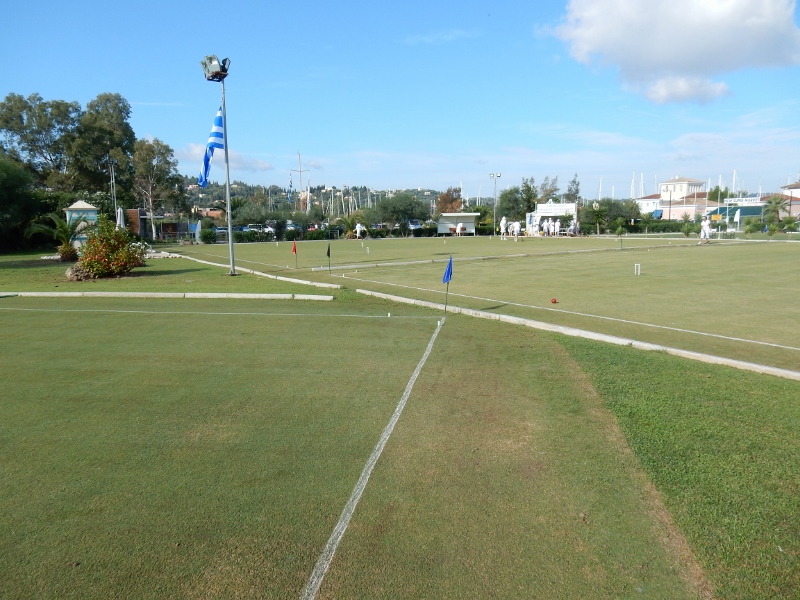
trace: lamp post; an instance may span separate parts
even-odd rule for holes
[[[497,202],[496,185],[497,179],[501,177],[501,173],[490,173],[489,175],[494,181],[494,194],[493,217],[493,224],[492,237],[496,230],[496,206]]]
[[[221,104],[223,123],[223,139],[225,163],[226,181],[226,208],[230,265],[229,275],[237,275],[235,270],[231,207],[227,129],[224,79],[227,77],[230,63],[230,59],[226,58],[220,62],[215,54],[205,57],[200,63],[203,69],[205,77],[207,81],[221,82],[222,96]]]
[[[670,190],[669,195],[669,200],[668,221],[671,221],[671,217],[672,197],[672,190]]]

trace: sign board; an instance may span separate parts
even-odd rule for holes
[[[712,214],[711,216],[711,220],[714,221],[719,221],[723,220],[722,215],[717,213],[718,214]]]
[[[576,207],[577,207],[576,203],[549,203],[537,204],[536,209],[532,214],[536,217],[544,218],[551,217],[562,217],[565,215],[575,215],[577,211]]]

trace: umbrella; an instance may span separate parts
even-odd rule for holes
[[[124,212],[122,207],[118,207],[116,213],[116,222],[117,228],[124,229],[125,227]]]
[[[201,235],[200,237],[201,229],[201,220],[198,219],[195,230],[195,240],[197,244],[200,244],[201,240]]]

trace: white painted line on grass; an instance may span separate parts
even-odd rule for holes
[[[740,342],[796,351],[800,351],[800,348],[768,342],[686,329],[618,318],[553,308],[549,307],[519,303],[506,300],[473,296],[454,292],[449,294],[452,296],[519,307],[560,313],[646,327],[667,330],[676,332]],[[419,291],[441,294],[445,294],[445,291],[365,279],[342,274],[343,278],[364,282],[397,287]]]
[[[410,379],[400,400],[389,422],[383,432],[375,448],[369,458],[353,491],[341,515],[337,524],[316,564],[301,596],[302,600],[312,600],[316,597],[325,575],[332,561],[337,548],[348,526],[353,514],[375,466],[402,412],[415,383],[431,352],[435,341],[442,326],[440,320],[422,357]]]
[[[448,305],[449,312],[491,320],[499,321],[562,334],[574,337],[578,337],[620,345],[624,345],[643,350],[654,351],[662,351],[668,354],[710,364],[716,364],[792,380],[800,381],[800,371],[796,371],[712,355],[625,338],[518,317]],[[440,310],[444,310],[444,305],[436,303],[385,294],[368,290],[356,289],[356,292],[398,302]]]
[[[430,320],[440,318],[436,316],[405,316],[397,315],[393,317],[382,314],[378,315],[342,314],[283,313],[253,312],[194,311],[165,311],[143,310],[95,309],[57,309],[10,307],[0,307],[0,311],[17,312],[73,313],[100,313],[123,314],[168,315],[197,315],[220,316],[254,316],[277,317],[351,318],[360,319],[409,319]]]

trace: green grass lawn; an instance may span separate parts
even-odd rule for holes
[[[344,288],[331,303],[265,301],[0,298],[0,335],[6,380],[0,411],[0,597],[298,597],[441,314],[361,296]],[[368,486],[320,591],[320,597],[404,597],[693,598],[795,598],[800,587],[797,515],[800,511],[800,383],[451,314]],[[627,264],[629,251],[662,256],[657,280],[641,276],[622,294],[604,286],[594,298],[594,308],[613,314],[637,310],[635,301],[620,309],[637,286],[651,286],[642,298],[672,293],[674,278],[707,270],[693,265],[699,251],[738,257],[750,275],[731,279],[731,268],[721,266],[717,294],[754,293],[752,273],[771,281],[794,247],[790,243],[553,254],[547,245],[537,256],[509,257],[502,259],[456,263],[450,302],[487,302],[453,295],[461,284],[513,296],[517,289],[503,277],[534,264],[567,287],[571,278],[558,274],[590,261],[581,274],[601,282],[595,271]],[[242,275],[177,259],[158,259],[142,270],[148,276],[68,285],[124,291],[241,291],[314,293],[313,288]],[[0,290],[61,289],[64,267],[21,255],[0,257]],[[399,291],[394,279],[436,290],[445,264],[367,269],[376,289]],[[237,245],[237,261],[273,260],[266,252],[289,252],[291,244]],[[379,240],[409,247],[407,259],[418,260],[443,240]],[[502,244],[468,238],[460,248],[485,257]],[[303,277],[341,282],[300,262]],[[360,242],[341,242],[332,254],[361,252]],[[758,317],[783,317],[779,303],[770,301]],[[507,300],[492,310],[535,312]],[[687,320],[675,298],[660,305]],[[301,257],[327,245],[298,244]],[[385,252],[403,261],[403,252],[386,245]],[[718,328],[731,322],[723,310]],[[227,248],[199,246],[193,252]]]
[[[281,281],[242,272],[235,277],[228,276],[228,270],[178,258],[161,258],[148,260],[146,266],[134,269],[128,277],[101,279],[82,282],[69,282],[64,273],[71,264],[41,259],[42,253],[27,252],[13,255],[0,255],[0,292],[11,291],[46,291],[59,292],[82,291],[114,291],[129,292],[136,291],[159,292],[227,292],[252,293],[333,293],[304,285]]]
[[[721,241],[699,247],[694,239],[535,239],[517,243],[490,238],[369,240],[332,243],[332,264],[353,266],[331,273],[310,270],[325,258],[326,242],[308,242],[298,245],[300,277],[443,303],[445,288],[440,282],[449,254],[456,259],[449,301],[455,305],[524,317],[649,342],[795,370],[800,366],[800,341],[796,333],[797,311],[793,308],[800,289],[800,281],[789,268],[800,258],[800,243]],[[270,272],[287,271],[275,263],[290,252],[291,245],[245,244],[237,246],[237,262]],[[227,249],[219,245],[192,247],[183,251],[207,256],[216,252],[223,261]],[[399,266],[385,266],[389,262],[428,261]],[[641,265],[641,275],[634,276],[634,264]]]

